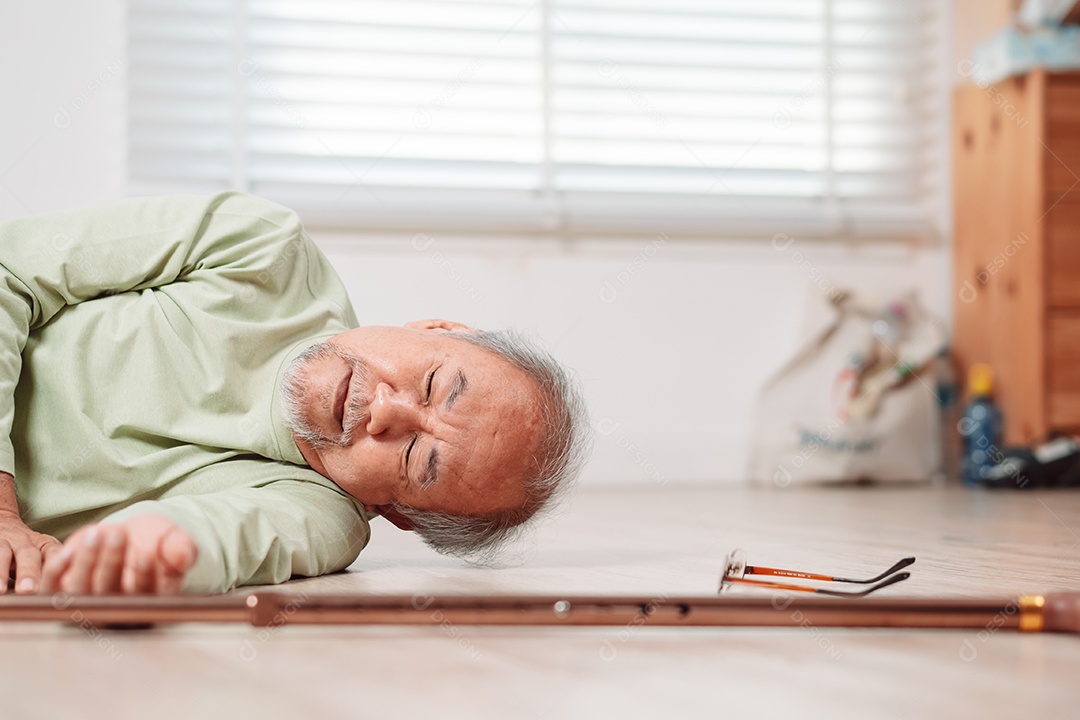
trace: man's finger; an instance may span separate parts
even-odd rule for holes
[[[159,554],[167,567],[174,572],[184,575],[194,565],[198,557],[198,548],[188,534],[178,527],[173,527],[164,537],[160,544]]]
[[[59,581],[70,564],[73,553],[70,547],[63,547],[60,551],[50,555],[43,566],[40,590],[40,594],[50,594],[59,591]]]
[[[46,563],[55,555],[59,554],[63,549],[64,545],[54,538],[50,538],[50,541],[41,546],[42,560],[43,558],[42,566]]]
[[[12,552],[10,547],[5,543],[0,546],[0,594],[7,594],[11,569]]]
[[[158,571],[156,592],[160,595],[171,595],[180,593],[185,576],[197,560],[198,550],[188,535],[179,528],[173,528],[163,539],[160,545],[159,555],[160,559]]]
[[[39,585],[42,565],[42,559],[40,551],[35,547],[22,547],[15,552],[16,578],[15,589],[16,593],[24,594],[36,592]]]
[[[101,533],[97,525],[89,528],[82,537],[78,539],[69,568],[60,581],[60,588],[66,592],[73,594],[85,594],[89,592],[92,574],[98,558],[101,540]]]
[[[155,580],[154,574],[155,570],[153,562],[146,556],[142,550],[136,550],[129,562],[130,584],[125,583],[125,592],[130,592],[136,594],[152,594],[154,590]]]
[[[105,594],[121,592],[121,574],[123,569],[127,537],[126,531],[119,527],[102,528],[103,542],[92,577],[91,586],[93,594]]]
[[[177,573],[174,571],[163,567],[158,569],[156,586],[155,591],[157,595],[175,595],[180,593],[184,577],[183,573]]]

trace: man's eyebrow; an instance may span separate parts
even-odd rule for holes
[[[450,410],[453,405],[468,386],[468,382],[463,372],[460,369],[457,374],[452,387],[444,401],[444,406],[446,410]],[[439,477],[438,458],[437,453],[433,448],[428,458],[424,479],[420,487],[425,488],[437,482]]]
[[[424,479],[421,484],[422,489],[427,487],[438,481],[438,457],[437,452],[433,449],[429,455]]]
[[[445,409],[449,410],[460,396],[464,390],[468,387],[468,382],[463,372],[459,370],[455,379],[454,385],[449,392],[444,402]]]

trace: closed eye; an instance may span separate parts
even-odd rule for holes
[[[427,403],[430,401],[432,392],[433,382],[437,368],[429,374],[426,390],[425,403]]]
[[[414,435],[406,451],[406,461],[405,459],[406,467],[406,472],[409,465],[410,456],[413,449],[418,439],[418,435]]]

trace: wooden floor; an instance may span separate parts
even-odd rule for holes
[[[140,631],[88,631],[72,626],[37,623],[0,625],[0,718],[353,718],[694,718],[698,717],[945,718],[1080,718],[1080,637],[967,631],[892,631],[805,628],[789,629],[596,628],[514,629],[463,627],[283,627],[270,631],[245,626],[183,625]],[[958,488],[702,489],[668,487],[580,491],[562,514],[545,524],[517,567],[493,570],[465,567],[432,554],[411,536],[377,520],[372,543],[348,573],[286,584],[289,592],[422,593],[712,594],[725,553],[741,546],[752,563],[844,574],[874,574],[906,554],[918,556],[910,581],[881,592],[910,596],[1010,595],[1080,587],[1080,492],[969,492]]]

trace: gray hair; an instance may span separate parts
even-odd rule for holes
[[[414,529],[430,547],[441,553],[465,559],[476,564],[492,564],[505,546],[521,535],[529,520],[552,508],[576,478],[589,455],[592,439],[585,403],[574,378],[547,352],[515,330],[450,331],[447,336],[457,338],[492,352],[526,373],[539,387],[543,430],[532,467],[523,479],[526,500],[520,508],[486,517],[461,516],[440,512],[418,510],[408,506],[394,504],[395,508],[412,523]]]

